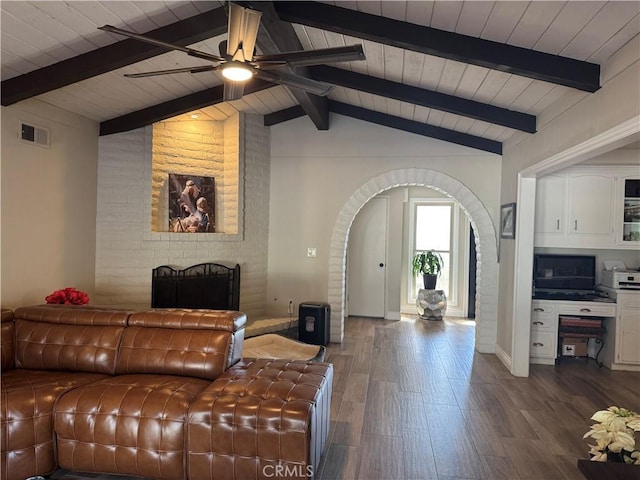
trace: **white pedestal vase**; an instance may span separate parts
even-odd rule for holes
[[[442,320],[445,314],[447,306],[447,300],[444,290],[420,289],[416,300],[417,310],[421,319]]]

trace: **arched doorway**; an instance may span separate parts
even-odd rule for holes
[[[483,353],[495,353],[498,304],[498,279],[497,246],[495,229],[490,216],[482,203],[470,189],[456,179],[437,171],[426,169],[413,168],[394,170],[380,175],[371,179],[352,194],[339,213],[333,228],[331,239],[329,261],[328,300],[331,307],[331,342],[342,342],[344,333],[345,281],[347,241],[352,223],[360,209],[374,196],[392,188],[406,186],[422,186],[432,188],[456,200],[467,214],[476,233],[477,269],[476,340],[476,349]]]

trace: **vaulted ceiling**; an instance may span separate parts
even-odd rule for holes
[[[195,112],[202,119],[225,119],[239,110],[264,115],[265,125],[273,125],[306,115],[319,130],[332,128],[330,112],[499,154],[503,143],[516,132],[535,133],[537,116],[569,92],[594,93],[600,86],[600,68],[612,54],[640,34],[640,2],[560,1],[435,1],[237,2],[263,12],[256,51],[262,54],[362,44],[367,60],[297,68],[297,73],[334,85],[328,96],[322,97],[263,81],[251,80],[242,99],[223,102],[221,76],[212,72],[131,79],[122,74],[205,65],[208,61],[96,29],[108,24],[216,55],[219,43],[226,39],[227,19],[224,3],[205,1],[1,1],[1,20],[2,106],[11,105],[31,97],[100,122],[101,135],[125,131],[163,120],[186,118]]]

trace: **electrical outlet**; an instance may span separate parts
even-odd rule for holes
[[[309,247],[307,250],[307,257],[314,258],[317,256],[317,249],[314,247]]]
[[[288,304],[288,312],[289,314],[293,314],[294,312],[294,307],[295,305],[293,300],[291,299],[289,299]]]

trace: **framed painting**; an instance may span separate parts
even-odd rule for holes
[[[516,203],[509,203],[501,206],[500,225],[500,237],[507,239],[515,239],[515,229]]]
[[[210,233],[215,232],[215,218],[214,214],[215,200],[215,181],[214,177],[199,176],[170,173],[168,181],[169,193],[169,231],[177,233]]]

